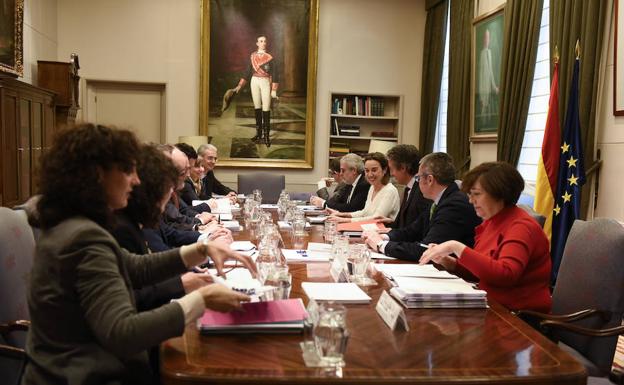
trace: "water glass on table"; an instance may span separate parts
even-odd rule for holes
[[[349,251],[349,262],[352,267],[352,276],[351,281],[361,286],[366,286],[375,285],[377,282],[367,276],[367,272],[371,259],[370,251],[364,244],[357,244],[355,245],[351,245]]]
[[[262,191],[258,189],[254,189],[252,192],[253,198],[259,204],[263,203],[262,202]]]
[[[333,243],[335,237],[337,233],[337,222],[325,221],[324,224],[324,239],[326,243]]]
[[[292,232],[293,248],[298,249],[303,248],[304,240],[306,234],[305,231],[305,218],[299,217],[294,217],[292,224]]]
[[[265,282],[265,285],[275,287],[273,294],[273,300],[288,299],[290,296],[292,281],[292,276],[289,272],[287,265],[277,265],[271,274]]]
[[[347,328],[346,319],[347,310],[344,306],[330,301],[321,305],[319,312],[319,318],[314,328],[314,344],[322,366],[329,367],[340,367],[345,365],[344,359],[349,335]]]
[[[345,235],[335,234],[333,239],[331,252],[330,255],[330,262],[337,258],[341,259],[346,263],[346,256],[349,250],[349,237]]]

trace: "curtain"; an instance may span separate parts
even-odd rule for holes
[[[594,147],[595,141],[595,119],[597,109],[600,61],[602,54],[601,50],[606,19],[606,9],[612,6],[612,2],[599,0],[550,0],[550,50],[552,53],[557,45],[560,55],[559,99],[560,125],[563,129],[565,116],[569,97],[571,77],[576,56],[575,47],[578,39],[580,46],[579,105],[579,114],[585,169],[589,169],[595,161]],[[585,217],[590,197],[590,186],[586,183],[583,187],[581,207],[582,218]]]
[[[439,105],[442,73],[443,69],[444,54],[447,24],[448,4],[448,0],[427,1],[427,16],[425,29],[421,97],[421,109],[419,145],[422,155],[432,152],[436,129]]]
[[[450,3],[450,28],[449,51],[449,80],[447,122],[447,151],[453,158],[460,178],[470,166],[470,129],[471,57],[471,47],[472,23],[474,12],[474,0],[455,0]]]
[[[505,7],[505,21],[501,71],[499,123],[497,150],[497,159],[517,166],[524,137],[536,61],[543,4],[543,0],[508,0]]]

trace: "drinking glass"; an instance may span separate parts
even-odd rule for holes
[[[278,258],[276,253],[276,249],[272,243],[273,242],[265,242],[261,241],[259,247],[259,254],[256,260],[257,272],[258,270],[257,277],[259,282],[264,286],[267,279],[275,270],[277,266],[278,262]]]
[[[326,243],[333,243],[335,235],[336,235],[337,231],[337,222],[325,221],[324,226],[324,239]]]
[[[305,219],[297,216],[293,219],[292,224],[292,234],[293,246],[295,249],[299,249],[303,247],[304,240],[305,234],[305,223],[306,225]]]
[[[292,281],[292,276],[289,272],[287,265],[277,265],[272,272],[265,282],[265,285],[276,287],[273,294],[273,300],[285,299],[289,299],[291,289]]]
[[[330,260],[332,261],[337,258],[342,260],[342,262],[346,263],[347,256],[349,249],[349,237],[345,235],[335,234],[333,239],[331,252],[330,256]]]
[[[258,189],[254,189],[252,192],[253,196],[253,199],[260,204],[262,203],[262,191]]]
[[[339,304],[332,302],[325,302],[320,308],[318,321],[314,328],[314,342],[321,364],[327,367],[340,367],[345,365],[344,358],[349,334],[347,330],[346,321],[346,308]]]
[[[371,258],[370,250],[364,244],[359,244],[357,245],[351,245],[349,253],[349,261],[352,266],[352,277],[351,281],[361,286],[369,286],[377,283],[366,275]]]

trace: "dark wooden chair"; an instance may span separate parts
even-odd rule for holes
[[[620,384],[617,373],[610,373],[619,334],[624,334],[622,319],[624,312],[624,227],[615,220],[602,218],[591,221],[575,221],[568,236],[552,298],[553,302],[552,315],[529,311],[518,312],[519,317],[537,320],[542,331],[558,343],[564,349],[585,365],[589,376],[588,384],[609,383],[607,377]]]

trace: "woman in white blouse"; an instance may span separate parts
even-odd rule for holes
[[[373,219],[377,216],[384,216],[394,220],[399,211],[400,205],[400,201],[399,194],[395,186],[389,182],[390,177],[388,166],[388,161],[385,155],[379,152],[367,154],[364,158],[364,164],[365,176],[370,185],[365,206],[362,210],[351,212],[341,212],[331,209],[327,209],[330,214],[328,220],[336,222],[356,222],[369,220]]]

